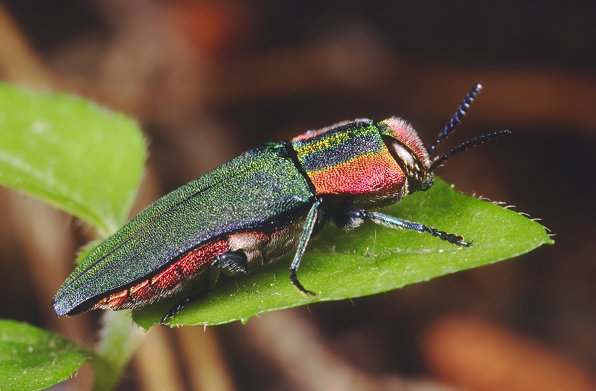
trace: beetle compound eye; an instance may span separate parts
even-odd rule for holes
[[[403,161],[404,165],[408,167],[415,167],[415,163],[414,159],[409,151],[404,148],[404,147],[397,143],[393,143],[393,147],[397,156]]]
[[[409,148],[398,141],[390,137],[384,137],[385,143],[391,154],[406,176],[408,181],[410,192],[418,190],[422,187],[424,181],[427,176],[426,168],[423,164],[418,156]]]

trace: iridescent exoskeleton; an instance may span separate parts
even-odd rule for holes
[[[470,246],[461,236],[370,210],[398,201],[409,194],[432,187],[434,170],[453,154],[503,135],[509,131],[493,132],[468,141],[442,155],[431,158],[437,145],[451,133],[465,114],[481,87],[478,83],[471,90],[435,142],[427,150],[412,126],[396,116],[379,122],[365,119],[344,122],[318,130],[309,131],[289,141],[268,143],[247,152],[166,195],[151,205],[88,254],[60,288],[53,301],[57,315],[70,315],[93,309],[119,309],[140,307],[166,298],[179,297],[178,301],[164,317],[164,321],[175,313],[195,294],[215,284],[220,274],[235,276],[249,273],[292,252],[294,256],[290,268],[290,281],[304,294],[314,294],[303,287],[296,274],[310,238],[329,220],[341,228],[353,229],[366,220],[386,226],[424,232],[459,246]]]

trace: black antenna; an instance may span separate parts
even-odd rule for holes
[[[449,158],[454,155],[458,153],[477,146],[489,141],[499,138],[503,136],[512,133],[508,130],[501,130],[488,133],[477,137],[467,141],[452,149],[444,154],[437,157],[433,159],[431,166],[430,164],[429,172],[433,171],[441,165]]]
[[[439,134],[437,138],[433,143],[427,150],[429,155],[431,155],[439,144],[446,139],[449,134],[458,126],[464,116],[478,94],[482,90],[482,86],[479,82],[473,86],[465,97],[463,101],[458,108],[455,113],[451,118],[448,124],[444,127],[443,131]]]

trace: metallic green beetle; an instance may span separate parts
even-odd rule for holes
[[[430,158],[436,147],[457,126],[481,88],[478,83],[471,89],[448,124],[427,151],[413,128],[397,116],[378,122],[366,119],[345,122],[300,135],[288,142],[272,142],[253,149],[168,194],[148,207],[90,253],[61,286],[53,301],[54,310],[59,316],[75,314],[92,309],[119,309],[140,307],[166,298],[179,297],[178,301],[163,319],[173,316],[195,293],[214,285],[221,272],[229,276],[246,274],[280,258],[292,250],[295,254],[290,269],[290,281],[303,293],[314,294],[303,287],[297,277],[300,261],[311,236],[329,219],[342,228],[354,228],[365,220],[395,228],[402,228],[425,232],[456,245],[469,246],[462,237],[419,224],[367,210],[396,202],[408,194],[429,188],[433,182],[432,172],[453,154],[503,135],[509,131],[493,132],[468,141],[440,156]]]

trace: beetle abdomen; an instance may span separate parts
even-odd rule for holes
[[[190,252],[161,271],[156,274],[117,292],[111,294],[97,301],[90,309],[117,309],[134,308],[146,305],[165,297],[169,297],[175,294],[182,287],[184,282],[194,278],[208,267],[215,257],[229,250],[228,240],[219,240],[200,247]]]
[[[295,233],[303,228],[304,218],[290,220],[288,224],[280,227],[270,232],[260,231],[248,231],[233,233],[225,238],[206,244],[191,251],[162,270],[136,283],[100,298],[95,302],[86,307],[81,307],[77,312],[98,309],[110,309],[115,310],[142,307],[165,298],[172,297],[181,291],[186,284],[197,279],[199,275],[208,270],[216,257],[229,251],[245,253],[246,257],[248,270],[258,269],[267,263],[274,262],[287,253],[297,245],[298,235]],[[202,285],[192,285],[196,289],[207,288],[206,279]]]
[[[139,281],[162,270],[188,252],[233,233],[243,231],[273,230],[304,211],[313,196],[307,181],[295,165],[285,143],[271,143],[247,152],[199,178],[165,196],[147,208],[89,254],[63,284],[53,300],[54,309],[59,316],[80,312],[82,308],[88,308],[89,302],[114,292],[119,292]]]

